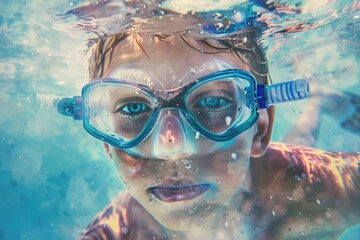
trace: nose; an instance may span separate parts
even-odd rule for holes
[[[153,153],[155,158],[164,159],[168,160],[181,158],[189,156],[193,153],[194,144],[191,144],[191,139],[194,138],[191,130],[187,129],[190,127],[184,125],[184,120],[182,116],[178,110],[171,109],[164,109],[160,114],[159,119],[160,119],[159,123],[156,128],[153,137],[156,139],[153,139]]]

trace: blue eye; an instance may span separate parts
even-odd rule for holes
[[[143,103],[133,102],[125,105],[120,108],[119,111],[121,111],[121,113],[128,115],[135,115],[143,113],[149,111],[150,107]]]
[[[205,108],[211,111],[217,110],[219,111],[223,110],[228,107],[231,103],[232,102],[222,97],[212,96],[207,96],[209,97],[200,98],[202,99],[198,100],[195,106],[197,107],[195,108]]]

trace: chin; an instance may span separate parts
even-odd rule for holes
[[[153,215],[157,220],[161,224],[165,227],[171,230],[176,231],[189,231],[198,229],[207,225],[211,223],[215,218],[219,214],[221,207],[217,206],[208,205],[200,208],[198,207],[184,207],[180,210],[172,211],[167,211],[164,215],[160,216],[155,213]]]

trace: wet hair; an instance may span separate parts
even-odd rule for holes
[[[182,40],[187,45],[195,50],[205,54],[215,54],[227,51],[231,51],[249,66],[251,72],[256,78],[258,83],[262,83],[269,84],[270,78],[268,72],[268,64],[264,48],[262,46],[258,41],[259,33],[257,29],[253,28],[249,28],[232,36],[222,39],[215,39],[205,38],[201,39],[192,39],[185,35],[178,35],[178,38]],[[115,47],[121,42],[130,36],[134,37],[135,41],[145,54],[147,54],[141,43],[141,38],[148,37],[157,38],[164,41],[168,38],[175,35],[163,35],[155,34],[153,35],[137,33],[120,33],[99,40],[99,42],[93,45],[89,61],[89,74],[90,80],[102,77],[109,65],[111,61]],[[204,51],[198,47],[202,45],[214,51]],[[193,43],[193,40],[197,42],[196,47]]]

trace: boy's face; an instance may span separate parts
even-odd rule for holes
[[[166,128],[157,127],[144,142],[129,150],[121,150],[104,143],[105,148],[110,158],[114,160],[121,178],[131,195],[157,220],[166,227],[176,230],[187,230],[209,223],[223,207],[230,203],[231,199],[238,190],[245,187],[245,177],[247,173],[250,156],[259,152],[259,148],[265,148],[260,135],[259,126],[250,128],[231,141],[221,143],[210,140],[196,134],[176,109],[165,109],[160,116],[159,122],[168,115],[172,115]],[[115,47],[110,64],[103,77],[108,77],[141,83],[157,90],[166,90],[175,89],[192,82],[203,76],[225,69],[241,69],[249,71],[249,67],[230,51],[214,54],[207,54],[196,51],[176,38],[169,38],[163,41],[158,39],[142,38],[142,47],[146,53],[129,37]],[[160,139],[169,138],[169,134],[174,148],[180,151],[173,151],[167,146],[160,146],[170,143]],[[192,43],[197,49],[212,53],[216,50]],[[262,111],[259,117],[269,125],[266,111]],[[190,134],[184,134],[177,122],[182,122]],[[159,149],[168,149],[166,154],[158,154]]]

